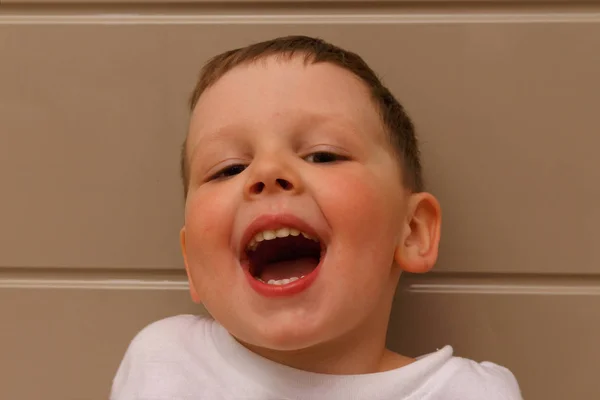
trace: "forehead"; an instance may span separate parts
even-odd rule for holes
[[[372,135],[378,140],[383,138],[383,127],[367,86],[356,76],[349,71],[330,63],[306,63],[302,56],[289,59],[270,57],[238,66],[228,72],[202,94],[192,114],[188,142],[188,146],[193,148],[197,142],[230,126],[242,126],[248,129],[275,128],[274,125],[281,125],[276,128],[287,129],[288,125],[312,120],[319,121],[326,120],[333,123],[338,122],[366,135]]]

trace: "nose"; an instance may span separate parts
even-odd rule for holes
[[[250,174],[245,186],[245,194],[247,198],[251,199],[268,194],[286,193],[289,194],[297,194],[302,191],[303,187],[300,176],[296,170],[291,166],[289,162],[285,162],[280,156],[272,155],[266,155],[259,159],[255,158],[249,168]]]

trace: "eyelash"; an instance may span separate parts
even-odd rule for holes
[[[307,162],[318,163],[318,164],[323,163],[332,163],[342,161],[347,161],[348,157],[331,152],[327,151],[319,151],[312,153],[305,157],[304,158]],[[329,157],[331,158],[325,161],[318,161],[314,160],[315,157]],[[308,158],[309,158],[312,157],[313,161],[309,161]]]
[[[349,160],[349,158],[345,156],[330,152],[326,151],[319,151],[310,154],[305,157],[304,156],[304,160],[311,163],[320,164],[326,164]],[[248,166],[241,164],[234,164],[226,167],[219,171],[208,179],[210,181],[224,179],[237,175],[243,172]],[[315,156],[317,158],[325,157],[327,160],[321,161],[315,160]],[[308,160],[312,158],[313,161]]]
[[[208,180],[211,181],[215,180],[224,179],[234,176],[242,172],[246,169],[247,166],[242,164],[234,164],[226,167],[219,171],[215,174],[211,176]]]

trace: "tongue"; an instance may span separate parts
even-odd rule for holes
[[[263,267],[259,277],[265,282],[267,282],[272,279],[275,280],[288,279],[292,277],[297,277],[299,278],[304,275],[307,275],[315,269],[318,264],[318,259],[307,257],[303,258],[299,258],[291,260],[281,261],[270,263],[264,266]]]

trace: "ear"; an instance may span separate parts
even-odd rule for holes
[[[428,272],[434,265],[437,260],[441,226],[441,210],[438,200],[432,195],[425,192],[412,194],[409,199],[406,216],[401,239],[396,248],[394,259],[401,269],[407,272],[414,273],[421,273]]]
[[[200,297],[197,291],[194,286],[187,258],[186,245],[186,236],[185,225],[180,232],[180,244],[185,266],[188,279],[189,287],[190,292],[192,300],[196,303],[200,303],[201,301]]]

